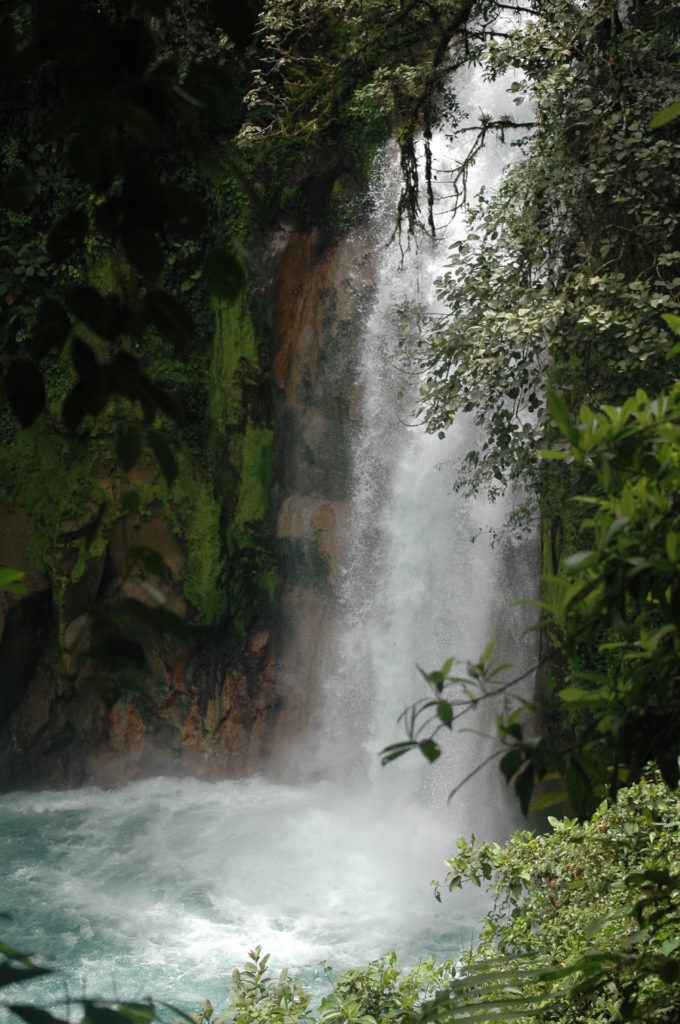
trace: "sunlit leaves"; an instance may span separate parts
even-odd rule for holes
[[[420,1022],[510,1019],[529,1019],[589,1022],[619,1018],[649,1022],[675,1020],[680,1002],[677,929],[680,922],[677,830],[673,826],[677,813],[677,797],[657,780],[644,782],[621,794],[616,803],[600,805],[589,822],[580,825],[574,818],[547,818],[552,831],[539,833],[517,832],[504,844],[458,839],[458,852],[446,861],[449,871],[436,890],[460,888],[465,882],[488,885],[493,901],[477,940],[463,958],[457,979],[421,1009]]]
[[[657,129],[666,125],[680,116],[680,101],[676,101],[660,111],[650,120],[649,125],[650,129]]]
[[[7,567],[0,567],[0,592],[8,592],[22,595],[27,593],[27,587],[24,581],[25,573],[22,571]]]
[[[418,410],[433,433],[445,432],[456,413],[469,411],[485,429],[486,438],[459,467],[456,486],[471,492],[486,487],[493,497],[518,478],[536,489],[551,474],[556,477],[571,457],[550,440],[551,468],[538,469],[537,456],[551,432],[550,421],[565,422],[564,409],[545,409],[546,379],[571,415],[583,403],[621,402],[639,383],[656,390],[666,384],[668,335],[654,311],[675,310],[680,302],[680,253],[675,240],[679,224],[674,192],[680,160],[680,145],[675,131],[650,131],[649,119],[678,88],[666,9],[656,2],[641,15],[632,15],[631,30],[604,37],[593,46],[594,26],[606,22],[605,4],[546,5],[510,39],[490,43],[489,72],[524,75],[515,87],[535,105],[538,123],[523,147],[524,159],[512,165],[495,195],[484,194],[471,210],[464,238],[452,246],[450,264],[438,285],[445,312],[430,326],[428,342],[413,354],[423,373],[422,402]],[[617,89],[626,80],[628,105],[622,110]],[[651,123],[660,126],[674,115],[675,104]]]

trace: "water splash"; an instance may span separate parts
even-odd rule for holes
[[[16,946],[38,951],[62,966],[59,977],[34,984],[43,995],[156,996],[192,1009],[208,996],[216,1007],[225,1005],[227,978],[252,944],[261,943],[279,966],[289,963],[310,975],[321,958],[339,968],[368,960],[394,945],[408,963],[430,953],[457,954],[483,911],[478,892],[458,898],[454,909],[434,903],[428,881],[443,874],[442,862],[460,832],[498,834],[509,830],[506,797],[495,775],[480,779],[448,810],[445,797],[452,782],[482,756],[486,741],[477,736],[458,737],[436,773],[414,764],[379,772],[377,750],[395,737],[397,714],[418,696],[416,662],[433,669],[452,654],[474,658],[510,617],[509,637],[519,637],[523,622],[511,608],[517,598],[530,596],[536,573],[536,548],[492,548],[483,536],[472,546],[470,536],[503,521],[505,506],[463,501],[453,492],[453,466],[472,443],[470,422],[459,420],[444,442],[408,426],[415,382],[405,375],[396,342],[395,304],[414,297],[433,310],[433,281],[446,260],[446,243],[413,242],[403,261],[397,245],[387,249],[397,184],[394,156],[386,154],[373,224],[378,284],[352,381],[361,409],[351,440],[352,499],[333,630],[323,639],[322,706],[302,755],[307,780],[292,787],[263,779],[209,784],[190,779],[151,779],[111,792],[89,789],[69,793],[11,794],[0,798],[0,908],[13,916],[2,932]],[[501,165],[489,149],[477,167],[478,180],[489,184]],[[488,107],[488,86],[472,76],[470,87]],[[434,152],[440,168],[450,156],[439,139]],[[486,735],[493,722],[478,720],[474,727]],[[516,648],[509,660],[527,659],[527,649]]]

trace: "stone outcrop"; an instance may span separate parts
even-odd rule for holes
[[[347,235],[334,246],[323,249],[320,232],[290,230],[278,239],[280,270],[272,307],[273,330],[277,345],[272,371],[278,385],[277,412],[280,428],[280,499],[275,530],[282,554],[283,585],[280,600],[281,639],[278,660],[278,674],[282,708],[278,718],[275,747],[278,751],[304,731],[316,709],[322,667],[323,641],[335,610],[338,571],[343,559],[351,468],[348,463],[349,440],[356,403],[352,382],[366,303],[372,292],[371,241],[358,230]]]
[[[321,639],[333,610],[346,523],[349,477],[347,437],[355,401],[347,374],[355,355],[363,305],[371,288],[368,241],[357,232],[326,248],[318,231],[286,227],[279,230],[269,250],[271,358],[276,457],[271,525],[278,554],[280,580],[274,617],[248,612],[243,629],[228,626],[221,588],[234,570],[232,559],[267,504],[267,472],[258,465],[255,479],[246,463],[255,453],[265,467],[271,431],[256,424],[258,397],[244,391],[245,372],[256,357],[257,339],[245,332],[231,357],[228,336],[221,339],[218,386],[233,386],[230,395],[211,397],[213,421],[224,432],[212,444],[219,459],[234,457],[232,467],[188,468],[180,459],[180,482],[166,499],[153,463],[142,464],[125,477],[98,454],[74,484],[63,469],[71,460],[88,455],[86,448],[65,448],[54,453],[55,478],[43,453],[44,490],[34,488],[35,504],[23,497],[0,508],[0,564],[24,570],[26,594],[0,593],[0,777],[4,786],[34,783],[113,785],[137,776],[172,771],[215,777],[247,774],[274,765],[276,747],[305,728],[315,708]],[[102,663],[89,657],[108,621],[132,607],[139,614],[170,613],[189,627],[186,636],[155,629],[153,621],[140,635],[145,667],[141,676],[129,672],[115,643]],[[125,509],[115,502],[127,489],[142,494],[142,507]],[[243,314],[237,310],[218,317],[232,331]],[[154,552],[160,564],[146,562],[140,567],[138,552]],[[233,496],[223,490],[221,513],[214,488],[236,488]],[[33,442],[36,453],[49,444],[49,436]]]
[[[31,568],[30,550],[35,531],[30,517],[22,510],[0,510],[1,562],[26,569],[26,594],[2,594],[0,606],[0,769],[4,788],[27,783],[77,785],[88,781],[110,786],[138,776],[168,772],[188,772],[211,777],[248,774],[258,769],[267,755],[267,740],[278,705],[275,690],[275,652],[270,631],[261,625],[240,641],[207,641],[202,630],[190,630],[186,638],[142,633],[147,668],[140,678],[92,662],[87,653],[93,643],[93,603],[134,601],[149,609],[162,609],[189,623],[194,612],[182,586],[187,563],[185,540],[174,531],[157,503],[154,512],[144,519],[137,513],[118,518],[109,529],[104,550],[86,562],[81,574],[72,583],[67,571],[75,556],[66,545],[57,552],[58,575],[53,580]],[[139,571],[129,553],[142,546],[155,551],[169,569],[167,578]]]

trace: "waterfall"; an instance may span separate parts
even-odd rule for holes
[[[432,672],[453,655],[461,665],[478,660],[490,639],[496,641],[496,655],[517,673],[530,667],[535,657],[534,641],[524,635],[536,615],[516,602],[537,597],[539,570],[537,537],[504,537],[502,528],[517,497],[510,494],[492,504],[484,495],[466,499],[454,490],[457,468],[468,449],[480,447],[480,430],[471,416],[460,415],[443,440],[412,421],[419,380],[399,348],[404,305],[417,305],[416,316],[426,320],[439,312],[434,283],[445,271],[449,243],[465,229],[461,215],[452,221],[445,187],[451,168],[464,152],[464,140],[454,152],[442,132],[432,139],[437,237],[433,240],[422,234],[398,244],[393,238],[400,176],[397,146],[390,146],[383,157],[374,192],[374,213],[367,232],[372,239],[375,288],[365,311],[358,345],[348,351],[348,371],[359,409],[348,430],[350,477],[348,512],[342,538],[343,555],[335,600],[316,669],[321,698],[303,749],[309,771],[362,788],[368,779],[388,800],[407,799],[438,809],[454,832],[497,838],[507,834],[519,819],[495,764],[477,777],[445,811],[448,792],[494,748],[497,707],[491,702],[470,719],[470,731],[452,735],[437,766],[428,769],[418,754],[380,772],[378,751],[403,736],[396,722],[401,711],[426,692],[417,667]],[[473,70],[457,81],[463,105],[474,112],[493,103],[497,117],[508,112],[507,80],[489,85]],[[468,194],[472,199],[481,186],[493,190],[508,159],[507,147],[490,142],[469,175]]]
[[[92,788],[75,791],[0,795],[0,909],[12,915],[1,930],[6,941],[40,954],[60,967],[59,974],[22,989],[21,998],[61,999],[66,995],[166,999],[190,1011],[207,997],[221,1010],[232,968],[244,961],[248,948],[260,942],[278,968],[288,963],[309,975],[324,957],[337,969],[369,960],[394,945],[406,963],[428,954],[455,955],[467,943],[484,907],[480,893],[459,895],[454,908],[434,903],[428,881],[443,874],[442,862],[461,832],[500,836],[511,826],[510,804],[494,770],[483,774],[448,806],[447,791],[485,754],[495,712],[474,722],[476,734],[457,734],[434,770],[414,756],[381,772],[376,752],[399,735],[396,718],[420,693],[417,666],[437,669],[448,656],[476,659],[493,635],[514,666],[530,662],[532,650],[520,641],[526,620],[513,602],[532,595],[538,573],[536,543],[491,545],[485,529],[502,525],[508,505],[462,500],[453,490],[456,462],[472,443],[475,426],[461,418],[443,442],[410,425],[417,381],[405,370],[397,342],[395,303],[414,298],[433,309],[433,281],[446,261],[445,208],[439,207],[441,241],[413,240],[403,257],[397,245],[386,246],[392,227],[399,173],[393,149],[386,152],[376,188],[375,213],[363,236],[375,283],[361,299],[359,339],[342,356],[353,406],[336,453],[348,489],[329,613],[299,621],[296,636],[306,636],[306,655],[291,654],[283,669],[290,705],[310,699],[303,691],[314,668],[317,695],[309,734],[290,747],[286,778],[207,783],[192,779],[147,779],[111,793]],[[312,487],[288,504],[290,534],[304,554],[332,516]],[[498,155],[489,150],[476,168],[476,181],[491,184],[501,168]],[[488,105],[488,86],[470,76],[468,106]],[[447,143],[439,139],[434,154],[443,181]],[[287,607],[303,619],[307,608],[299,590]],[[290,466],[289,478],[300,484],[303,472]],[[348,278],[365,271],[348,265]]]

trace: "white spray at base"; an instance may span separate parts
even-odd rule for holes
[[[509,801],[494,770],[475,780],[447,807],[447,791],[489,750],[486,737],[458,734],[433,770],[416,755],[381,771],[377,751],[401,736],[395,719],[422,692],[416,665],[433,670],[451,655],[474,660],[499,629],[519,639],[526,623],[512,606],[517,599],[531,596],[537,573],[535,548],[490,547],[484,535],[471,545],[470,536],[502,524],[508,506],[464,501],[452,491],[456,462],[473,443],[470,423],[457,423],[444,442],[406,425],[414,397],[398,398],[405,379],[396,349],[394,304],[405,299],[431,302],[432,281],[445,262],[446,244],[413,243],[402,264],[397,245],[387,248],[398,171],[393,159],[375,213],[376,256],[380,261],[375,304],[369,316],[355,383],[363,396],[352,451],[353,495],[338,618],[326,645],[323,709],[304,759],[318,742],[317,779],[290,787],[263,779],[209,784],[190,779],[149,779],[110,793],[90,788],[68,793],[11,794],[0,798],[0,909],[12,915],[0,931],[13,946],[39,953],[61,969],[57,975],[6,995],[28,1002],[34,992],[59,1001],[66,995],[164,999],[189,1010],[208,997],[218,1009],[225,1006],[231,972],[259,942],[277,967],[289,964],[310,976],[321,958],[337,969],[367,961],[394,947],[408,964],[428,955],[458,955],[484,911],[478,891],[439,906],[428,883],[445,872],[442,863],[460,833],[503,835],[510,827]],[[491,184],[501,165],[491,153],[476,168],[477,180]],[[468,98],[469,109],[489,106],[488,88],[474,79],[470,87],[483,91],[478,101]],[[492,735],[494,708],[487,719],[474,722],[481,734]],[[507,657],[517,665],[532,655],[520,646]]]
[[[535,659],[535,638],[525,634],[536,613],[517,602],[537,597],[539,548],[537,536],[511,537],[502,529],[519,496],[510,493],[491,504],[484,494],[469,499],[454,491],[457,469],[468,450],[480,448],[483,438],[471,415],[458,417],[443,439],[412,423],[419,382],[398,345],[404,307],[417,307],[415,317],[424,321],[440,312],[434,283],[446,270],[449,243],[466,229],[462,215],[450,220],[451,199],[446,196],[451,167],[465,154],[466,135],[455,152],[441,133],[431,140],[435,186],[437,240],[422,235],[386,244],[394,231],[400,172],[396,145],[385,153],[372,230],[378,241],[375,300],[367,320],[354,385],[361,398],[361,413],[353,433],[352,492],[337,620],[326,641],[321,710],[314,723],[320,772],[361,788],[368,778],[386,800],[433,808],[439,821],[447,822],[451,836],[474,833],[479,837],[498,838],[507,835],[520,821],[496,763],[473,778],[447,808],[447,794],[497,747],[496,722],[500,704],[488,700],[449,737],[440,732],[444,755],[430,768],[417,751],[381,770],[378,751],[406,736],[396,719],[405,708],[429,693],[417,667],[431,673],[453,656],[453,671],[465,675],[466,662],[476,662],[493,639],[496,661],[511,663],[513,676],[529,670]],[[474,113],[493,105],[497,117],[509,113],[508,82],[485,83],[473,70],[456,82],[462,105]],[[483,187],[493,191],[508,160],[508,148],[491,140],[467,179],[469,199]],[[531,695],[530,677],[523,694]]]

